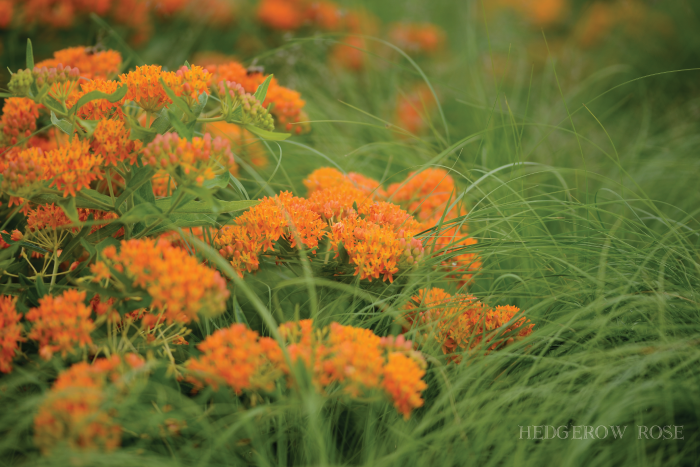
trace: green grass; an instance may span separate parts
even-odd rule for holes
[[[316,167],[332,164],[380,179],[386,184],[404,179],[408,172],[429,166],[449,168],[470,211],[466,218],[484,265],[468,291],[490,305],[519,305],[536,325],[533,335],[500,351],[466,357],[460,365],[449,364],[439,349],[429,349],[426,402],[407,422],[388,404],[379,401],[349,402],[335,392],[324,398],[305,388],[289,397],[271,395],[266,403],[238,399],[225,391],[186,397],[161,367],[118,408],[132,434],[116,453],[78,455],[60,451],[44,458],[32,447],[31,426],[34,413],[58,368],[21,366],[0,381],[0,465],[146,465],[150,466],[241,465],[494,466],[519,465],[698,465],[700,461],[700,209],[697,176],[700,171],[700,70],[674,71],[700,66],[690,28],[698,19],[685,18],[678,35],[691,37],[657,64],[628,42],[629,53],[605,49],[583,53],[571,47],[534,68],[523,50],[525,41],[545,41],[542,34],[491,23],[487,31],[475,3],[386,1],[373,6],[384,20],[403,14],[445,25],[452,52],[436,62],[420,62],[416,68],[381,44],[360,75],[339,74],[318,58],[332,37],[294,42],[260,61],[284,83],[302,92],[314,124],[312,134],[270,146],[273,161],[281,157],[280,167],[262,192],[271,193],[287,188],[303,196],[303,178]],[[449,286],[440,272],[427,268],[405,276],[393,287],[375,286],[359,292],[354,283],[342,284],[305,273],[302,266],[282,268],[270,265],[236,285],[236,296],[246,320],[256,329],[269,330],[266,319],[288,320],[298,316],[369,327],[382,334],[393,332],[392,316],[421,286]],[[396,94],[421,78],[421,69],[440,94],[448,130],[436,114],[433,133],[418,139],[399,139],[383,123],[391,120]],[[622,438],[545,440],[520,439],[520,426],[628,426]],[[683,426],[684,440],[639,439],[637,426]],[[232,314],[201,324],[190,340],[190,346],[237,318]],[[171,417],[188,420],[181,436],[159,436],[158,424]],[[140,55],[158,61],[174,36],[165,33]],[[510,54],[507,74],[492,76],[491,56]],[[254,194],[262,185],[244,174],[245,186]],[[192,53],[199,47],[199,34],[189,47]],[[167,404],[174,408],[165,415],[158,412]],[[272,169],[259,175],[267,181]],[[383,314],[378,304],[390,306]]]

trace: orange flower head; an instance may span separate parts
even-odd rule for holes
[[[386,193],[378,181],[357,173],[351,172],[344,174],[335,168],[323,167],[312,172],[303,182],[307,189],[308,195],[312,195],[316,191],[330,188],[334,189],[341,185],[350,186],[365,193],[372,198],[386,198]]]
[[[103,159],[101,155],[89,153],[89,143],[74,137],[70,143],[55,150],[44,153],[41,160],[45,173],[45,178],[52,181],[50,186],[55,186],[59,191],[63,191],[63,197],[75,196],[76,192],[84,188],[89,188],[91,182],[103,178],[100,169]]]
[[[407,207],[408,211],[415,212],[419,220],[424,221],[440,217],[448,206],[447,204],[450,199],[454,200],[455,194],[454,180],[445,169],[437,168],[431,168],[418,172],[411,172],[404,182],[391,184],[387,190],[391,200]]]
[[[228,141],[219,137],[213,138],[208,133],[201,137],[194,137],[190,142],[174,133],[168,133],[164,135],[157,135],[153,141],[143,150],[143,164],[151,165],[159,169],[163,169],[178,179],[183,177],[178,175],[176,169],[180,168],[186,180],[192,181],[201,186],[204,181],[212,179],[218,174],[227,171],[237,174],[237,165],[235,161]]]
[[[142,144],[139,140],[134,141],[129,139],[130,131],[121,120],[101,120],[95,129],[90,144],[95,155],[101,157],[105,164],[116,166],[123,162],[127,162],[131,165],[136,163],[138,151],[141,149]]]
[[[122,376],[127,372],[140,369],[145,363],[142,357],[136,354],[127,354],[123,357],[114,354],[109,358],[99,358],[90,363],[80,362],[61,372],[40,407],[34,419],[34,444],[47,456],[58,444],[67,444],[72,450],[101,450],[109,452],[119,447],[121,443],[122,428],[114,417],[119,414],[113,409],[128,390],[127,381]],[[115,385],[119,390],[114,401],[114,392],[106,393],[109,384]]]
[[[54,231],[63,229],[72,222],[65,214],[62,208],[53,204],[48,205],[39,205],[34,209],[30,210],[27,217],[27,231],[32,233],[46,230],[50,230]],[[78,227],[73,227],[72,230],[77,231]]]
[[[103,258],[92,266],[92,270],[96,275],[96,280],[110,279],[112,268],[130,281],[130,286],[142,288],[152,297],[151,312],[162,316],[167,323],[180,322],[187,323],[198,320],[198,313],[214,316],[224,312],[229,294],[226,283],[219,273],[205,266],[183,249],[173,246],[165,240],[144,239],[138,240],[122,241],[119,252],[113,247],[108,247],[103,250]]]
[[[423,380],[425,373],[425,369],[421,367],[415,359],[409,357],[402,353],[392,352],[388,354],[388,362],[384,368],[382,387],[393,398],[395,408],[408,419],[413,409],[423,406],[423,401],[420,394],[427,388],[427,384]]]
[[[187,381],[192,383],[197,391],[207,384],[218,390],[220,385],[224,383],[240,395],[243,390],[250,391],[273,391],[275,384],[275,380],[281,375],[281,371],[274,366],[272,362],[280,359],[277,354],[281,353],[277,342],[269,338],[259,337],[258,333],[247,328],[242,324],[234,324],[228,328],[218,330],[208,337],[196,347],[203,353],[199,358],[189,360],[186,364],[188,372]]]
[[[199,66],[193,65],[189,67],[183,66],[175,73],[180,82],[176,94],[183,96],[190,106],[197,102],[200,94],[210,92],[208,87],[212,76],[206,69]]]
[[[104,80],[116,76],[122,63],[122,58],[119,52],[112,50],[108,50],[100,51],[81,46],[64,49],[54,52],[54,58],[39,62],[35,65],[39,68],[45,67],[50,68],[55,67],[60,63],[65,66],[76,67],[80,70],[81,77],[91,80],[95,79]]]
[[[68,289],[62,295],[55,297],[48,295],[39,300],[39,307],[31,309],[26,315],[26,319],[32,323],[32,328],[27,337],[38,342],[40,355],[45,359],[50,359],[54,353],[61,352],[62,358],[77,348],[83,349],[92,344],[91,332],[95,329],[94,322],[90,319],[91,309],[85,305],[85,291],[80,292],[74,289]]]
[[[342,184],[332,189],[315,190],[309,198],[313,210],[327,220],[330,221],[342,219],[355,212],[354,205],[362,212],[366,211],[372,202],[371,197],[363,191],[357,189],[350,184]]]
[[[267,108],[273,103],[271,112],[276,119],[278,124],[282,126],[288,131],[294,130],[296,134],[302,133],[305,128],[301,125],[293,125],[302,121],[302,117],[306,118],[302,111],[305,105],[305,101],[301,97],[300,93],[279,85],[273,77],[270,83],[263,106]]]
[[[307,18],[312,24],[325,31],[340,31],[344,26],[344,12],[334,3],[330,1],[323,0],[312,3],[306,11]]]
[[[243,160],[254,167],[259,168],[265,168],[268,164],[268,160],[266,155],[264,146],[257,137],[241,126],[223,121],[206,123],[203,132],[210,133],[215,136],[220,136],[228,139],[231,143],[231,148],[233,152]]]
[[[4,29],[8,27],[13,19],[14,13],[14,0],[0,0],[0,29]]]
[[[294,0],[262,0],[258,8],[257,13],[258,20],[264,25],[272,29],[285,31],[298,29],[303,25],[305,17],[305,12],[300,1]]]
[[[445,33],[438,26],[428,23],[405,23],[403,24],[397,24],[392,27],[389,33],[390,40],[403,49],[409,52],[427,54],[432,54],[440,50],[444,43],[445,39]]]
[[[34,103],[30,98],[11,97],[4,100],[2,117],[0,117],[0,127],[2,130],[2,137],[5,145],[10,146],[17,144],[22,139],[29,138],[36,129],[36,121],[39,116],[39,104]]]
[[[0,296],[0,372],[7,373],[11,372],[12,368],[12,361],[19,348],[18,344],[25,340],[22,336],[22,327],[20,323],[21,316],[17,311],[15,305],[16,299],[9,296]]]
[[[363,69],[365,65],[367,44],[363,38],[355,36],[348,36],[341,39],[339,43],[334,45],[331,51],[331,61],[342,68],[355,71],[359,71]]]
[[[38,148],[31,148],[18,152],[14,151],[4,155],[6,157],[4,161],[0,162],[0,171],[2,172],[3,178],[1,185],[3,191],[26,197],[37,189],[45,178],[43,166],[40,161],[43,156],[43,151]]]
[[[207,64],[206,67],[212,74],[212,83],[228,82],[228,81],[240,84],[246,93],[254,93],[259,85],[267,78],[261,73],[249,73],[245,67],[236,61],[226,61],[228,62],[217,64]]]
[[[156,112],[171,102],[159,80],[162,78],[166,85],[171,88],[176,88],[179,83],[179,79],[175,73],[171,72],[163,72],[161,66],[155,65],[147,65],[138,67],[127,74],[120,75],[120,80],[129,87],[125,99],[133,101],[147,112]]]

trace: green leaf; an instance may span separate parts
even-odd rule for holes
[[[65,197],[58,201],[57,203],[63,210],[68,218],[74,223],[78,223],[79,221],[78,212],[76,206],[76,201],[75,197]]]
[[[115,92],[108,94],[101,91],[92,91],[82,96],[77,102],[70,110],[70,115],[74,114],[81,107],[91,101],[101,99],[105,99],[110,102],[113,103],[117,102],[125,97],[128,89],[126,85],[122,85],[117,88]]]
[[[39,299],[48,294],[48,290],[43,280],[43,277],[39,276],[35,278],[35,286],[37,293],[37,298]]]
[[[244,125],[244,127],[251,132],[264,139],[272,141],[283,141],[289,138],[292,135],[289,133],[281,133],[268,131],[249,124]]]
[[[250,197],[245,189],[238,179],[231,174],[229,173],[229,183],[230,183],[236,187],[247,200],[251,199],[250,198]]]
[[[120,222],[125,224],[137,222],[142,222],[148,218],[159,217],[164,213],[155,204],[147,203],[142,203],[135,206],[119,218]]]
[[[208,214],[173,214],[169,215],[167,220],[149,232],[149,235],[156,235],[156,234],[181,228],[183,229],[192,227],[207,226],[212,226],[216,225],[216,216],[210,213]]]
[[[168,113],[170,120],[170,122],[174,130],[182,137],[187,139],[191,141],[193,136],[193,131],[179,119],[174,115],[170,109],[168,109]]]
[[[28,70],[33,70],[35,66],[33,54],[33,49],[31,40],[28,37],[27,41],[26,54],[26,66]]]
[[[91,243],[97,242],[105,238],[110,237],[124,227],[119,220],[116,220],[101,228],[87,236],[86,240]]]
[[[198,98],[198,102],[192,109],[193,115],[194,113],[195,117],[199,117],[200,114],[207,104],[209,95],[206,93],[201,93]]]
[[[139,140],[146,144],[147,144],[153,140],[158,133],[152,129],[148,129],[141,126],[133,117],[129,116],[125,116],[130,128],[130,140]]]
[[[220,188],[224,188],[228,185],[229,179],[229,172],[225,172],[215,176],[213,179],[206,180],[203,182],[202,187],[207,189]]]
[[[87,225],[82,228],[80,232],[74,236],[72,240],[63,248],[61,255],[62,258],[67,258],[70,254],[80,243],[82,239],[90,233],[92,226]]]
[[[8,98],[13,97],[13,94],[11,93],[0,92],[0,98]]]
[[[151,129],[162,135],[167,132],[171,125],[170,119],[167,110],[167,108],[163,108],[159,115],[153,122],[151,125]]]
[[[171,99],[173,103],[183,111],[189,118],[189,120],[194,120],[196,118],[185,101],[181,98],[177,96],[174,92],[164,81],[162,77],[159,80],[167,96]]]
[[[48,91],[50,88],[49,86],[45,86],[42,89],[45,91],[37,96],[37,101],[41,100],[44,106],[46,106],[50,110],[56,112],[60,114],[66,114],[67,110],[64,104],[58,101],[52,97],[47,95]]]
[[[92,258],[96,255],[96,250],[95,246],[87,241],[83,238],[80,238],[80,243],[90,255],[91,259]]]
[[[174,213],[179,214],[199,214],[212,213],[213,207],[209,202],[191,201],[180,206],[175,209]],[[259,200],[249,201],[226,201],[218,200],[218,213],[228,213],[246,210],[258,204]],[[156,205],[164,212],[170,209],[172,201],[172,197],[157,200]]]
[[[25,241],[21,241],[16,243],[20,245],[20,246],[29,250],[39,252],[37,253],[46,254],[50,252],[34,244]]]
[[[115,209],[118,209],[127,199],[143,185],[150,181],[155,171],[151,166],[141,167],[142,168],[134,167],[132,169],[132,175],[121,195],[117,199],[115,203]],[[135,200],[135,204],[139,204],[137,200]]]
[[[62,196],[54,194],[41,194],[31,198],[30,201],[36,204],[57,204],[64,200]],[[112,204],[111,198],[91,189],[82,189],[80,192],[101,203],[111,206]],[[76,208],[84,208],[104,210],[105,206],[96,203],[90,200],[80,197],[75,197]]]
[[[80,118],[77,119],[81,126],[82,127],[84,128],[86,132],[88,137],[92,136],[95,130],[97,125],[99,124],[101,120],[87,120],[79,119]]]
[[[51,112],[51,123],[65,133],[71,137],[73,133],[73,125],[65,119],[58,119],[55,114],[53,110]]]
[[[264,81],[264,82],[259,85],[255,92],[254,97],[262,104],[266,97],[267,91],[273,75],[271,73]]]

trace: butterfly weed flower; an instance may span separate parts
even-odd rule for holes
[[[105,165],[117,166],[121,163],[127,163],[131,165],[136,163],[138,153],[142,144],[139,140],[130,140],[130,130],[125,126],[124,122],[116,120],[103,120],[99,122],[94,131],[90,143],[93,153],[101,157]]]
[[[287,31],[299,29],[304,24],[305,18],[304,2],[300,0],[262,0],[258,6],[257,15],[258,20],[264,25],[275,30]]]
[[[397,411],[403,415],[405,419],[409,418],[411,413],[414,409],[422,406],[424,401],[421,397],[421,393],[427,388],[427,384],[422,379],[425,374],[425,370],[416,360],[398,352],[391,352],[388,356],[388,362],[384,368],[383,375],[382,385],[384,389],[392,398]]]
[[[90,316],[92,311],[85,303],[86,292],[68,288],[62,295],[55,297],[47,295],[39,300],[39,306],[31,309],[26,315],[26,319],[33,324],[27,337],[38,342],[40,355],[45,359],[50,359],[54,353],[60,352],[63,357],[77,348],[84,349],[92,344],[91,332],[96,328]]]
[[[13,97],[5,99],[3,106],[2,117],[0,117],[0,127],[2,131],[2,141],[4,145],[9,146],[15,145],[21,140],[29,137],[36,129],[36,121],[39,116],[39,105],[30,99],[19,97]]]
[[[161,77],[165,83],[171,88],[176,87],[179,83],[179,78],[175,73],[162,71],[162,67],[157,65],[146,65],[137,67],[135,70],[120,75],[120,81],[128,87],[127,93],[125,97],[125,101],[132,101],[147,112],[152,113],[160,111],[165,106],[172,102],[165,92],[165,91],[160,81]]]
[[[78,68],[68,66],[64,67],[62,63],[59,63],[54,67],[49,68],[45,67],[35,67],[33,70],[34,81],[39,89],[48,87],[48,95],[60,102],[65,102],[77,88],[77,82],[81,73]]]
[[[418,53],[429,55],[439,51],[444,44],[445,40],[445,32],[436,25],[429,23],[400,23],[392,26],[389,32],[389,37],[392,42],[401,48],[409,52]]]
[[[335,222],[355,213],[356,206],[361,212],[366,211],[372,203],[372,199],[366,192],[359,190],[348,184],[342,184],[333,189],[316,190],[310,195],[309,200],[312,206],[312,209],[329,222]]]
[[[19,349],[19,343],[25,340],[22,336],[22,325],[20,324],[21,316],[16,309],[16,298],[4,295],[0,297],[0,372],[7,373],[12,372],[12,361]]]
[[[97,50],[82,46],[77,46],[55,51],[52,58],[36,63],[37,68],[45,67],[50,68],[55,67],[60,63],[66,66],[77,68],[80,70],[80,77],[90,80],[106,80],[115,77],[119,71],[122,61],[121,55],[118,51],[112,50]]]
[[[330,188],[334,189],[341,185],[351,186],[356,189],[364,192],[374,198],[382,199],[386,197],[386,193],[381,186],[380,182],[360,174],[352,172],[345,174],[334,168],[327,167],[323,167],[312,172],[303,182],[307,189],[309,195],[311,195],[316,191]]]
[[[50,186],[55,186],[59,191],[63,191],[63,196],[76,196],[76,192],[84,188],[89,188],[91,182],[102,178],[101,165],[104,159],[101,155],[90,153],[89,148],[89,142],[74,137],[69,143],[51,151],[44,152],[40,160],[44,168],[44,175],[47,180],[51,180]]]
[[[209,89],[209,85],[212,75],[204,67],[193,65],[189,67],[183,66],[174,73],[180,81],[177,86],[177,94],[184,98],[189,106],[194,105],[198,100],[199,96],[203,93],[208,93]]]
[[[108,280],[128,280],[128,286],[142,288],[152,299],[151,312],[162,316],[167,323],[177,322],[186,323],[198,320],[198,314],[209,316],[216,316],[224,312],[229,294],[225,281],[218,272],[205,266],[183,249],[173,246],[165,240],[145,239],[132,239],[121,242],[119,251],[113,246],[106,247],[102,252],[101,260],[91,266],[95,281]]]
[[[189,181],[201,186],[204,181],[212,179],[217,175],[226,171],[237,173],[237,165],[230,147],[229,141],[219,137],[214,138],[208,133],[201,137],[194,137],[191,142],[173,133],[167,133],[163,135],[157,135],[153,141],[147,145],[143,151],[143,163],[165,171],[179,182]]]
[[[116,408],[119,402],[129,391],[129,380],[125,377],[127,373],[140,370],[145,364],[143,358],[136,354],[127,354],[122,357],[114,355],[108,358],[98,358],[91,363],[80,362],[61,372],[43,401],[34,419],[34,442],[44,455],[49,455],[51,451],[60,445],[67,445],[70,449],[78,451],[92,451],[96,450],[111,451],[120,446],[123,429],[117,420],[118,412]]]
[[[276,381],[282,373],[272,362],[279,360],[280,348],[275,340],[265,337],[260,337],[257,332],[251,330],[242,324],[234,324],[227,328],[216,331],[197,346],[202,355],[198,358],[187,361],[186,366],[188,373],[186,380],[194,385],[195,391],[203,388],[205,384],[217,390],[223,385],[228,385],[238,396],[244,391],[273,391]]]

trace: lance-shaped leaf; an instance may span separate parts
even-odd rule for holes
[[[254,96],[262,105],[266,97],[267,91],[273,75],[271,73],[264,81],[264,82],[259,85],[255,92]]]
[[[70,110],[69,115],[73,115],[81,107],[89,102],[100,99],[105,99],[111,103],[117,102],[124,98],[128,89],[126,85],[122,85],[117,88],[115,92],[108,94],[101,91],[92,91],[82,96]]]
[[[26,68],[29,70],[33,70],[35,66],[33,54],[33,48],[31,40],[28,37],[27,41],[26,54]]]
[[[142,168],[132,167],[132,176],[121,195],[117,199],[115,203],[115,209],[118,209],[124,202],[130,196],[135,192],[143,185],[149,182],[155,171],[152,167],[148,166]],[[134,203],[138,205],[138,202]]]
[[[211,213],[215,209],[210,202],[191,201],[177,207],[173,212],[179,214],[200,214]],[[218,200],[217,208],[219,213],[231,213],[246,210],[258,204],[260,200],[228,201]],[[167,211],[171,208],[172,197],[157,200],[156,205],[163,211]]]
[[[51,114],[51,123],[65,133],[70,136],[73,134],[73,125],[65,119],[58,119],[56,115],[52,109]]]
[[[248,124],[244,125],[244,127],[252,133],[264,139],[272,141],[283,141],[289,138],[292,135],[289,133],[281,133],[273,132],[259,128],[253,125]]]
[[[111,198],[91,189],[83,189],[78,192],[78,196],[74,198],[75,200],[75,206],[78,208],[87,208],[92,209],[105,210],[112,205]],[[65,198],[59,195],[53,194],[47,194],[46,193],[33,196],[30,200],[31,202],[37,204],[58,204],[64,200]],[[82,194],[87,195],[90,199],[79,196]]]

